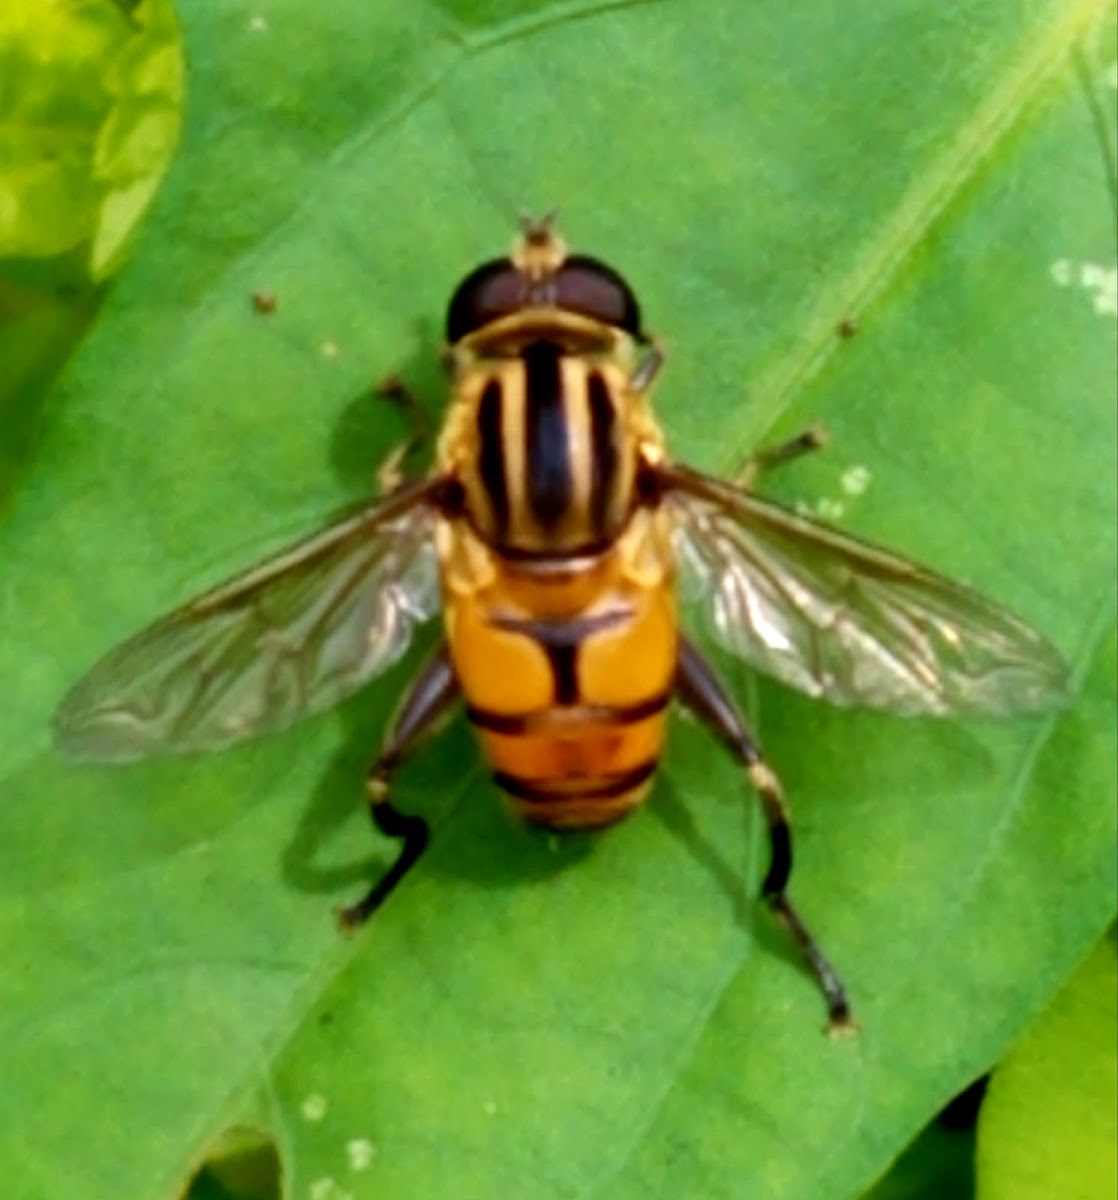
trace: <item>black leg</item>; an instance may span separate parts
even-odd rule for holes
[[[760,798],[768,825],[772,859],[762,885],[762,896],[800,948],[825,997],[831,1032],[838,1032],[853,1028],[855,1024],[843,984],[784,892],[792,867],[791,831],[779,781],[776,775],[764,760],[759,746],[749,733],[734,703],[712,670],[693,645],[685,639],[680,640],[676,696],[710,727],[744,766],[750,781]]]
[[[390,727],[380,754],[366,775],[366,791],[370,814],[376,828],[385,835],[403,841],[399,856],[387,873],[373,885],[361,900],[338,911],[338,918],[343,928],[352,929],[361,925],[380,905],[421,855],[428,841],[428,828],[422,818],[401,813],[389,801],[392,774],[410,752],[438,723],[458,696],[458,688],[445,644],[411,684]]]
[[[734,482],[742,487],[751,488],[764,471],[796,459],[821,448],[826,445],[826,434],[821,426],[813,424],[794,437],[775,446],[757,451],[748,458],[734,476]]]

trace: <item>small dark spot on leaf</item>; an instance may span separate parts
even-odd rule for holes
[[[845,340],[849,340],[855,336],[859,329],[859,324],[856,317],[848,315],[842,318],[838,323],[836,327],[836,331],[839,337]]]
[[[276,311],[277,305],[277,300],[274,293],[266,290],[257,290],[252,293],[251,302],[254,310],[261,315],[268,315]]]

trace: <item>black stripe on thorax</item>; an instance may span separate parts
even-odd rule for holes
[[[502,540],[508,532],[510,509],[503,436],[503,395],[500,381],[492,378],[486,385],[479,400],[476,419],[479,443],[478,472],[489,501],[497,540]]]
[[[618,465],[618,455],[615,440],[615,410],[608,388],[601,374],[595,371],[587,379],[587,397],[590,419],[590,441],[592,469],[590,495],[590,517],[592,525],[598,536],[603,538],[607,536],[606,523]]]
[[[526,345],[521,354],[525,375],[525,485],[529,507],[541,528],[552,529],[560,522],[570,506],[573,493],[573,482],[568,426],[564,403],[561,366],[563,354],[561,347],[545,340]]]
[[[582,563],[599,557],[616,545],[617,537],[606,537],[583,544],[559,554],[553,549],[532,549],[503,545],[496,549],[499,558],[516,564],[538,576],[561,576],[577,573]]]

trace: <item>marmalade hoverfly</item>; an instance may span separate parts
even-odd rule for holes
[[[448,305],[445,359],[451,394],[431,471],[183,606],[108,653],[65,697],[56,715],[57,742],[72,757],[108,761],[218,749],[332,707],[401,657],[417,625],[442,611],[445,636],[410,686],[365,782],[375,827],[403,844],[393,867],[340,917],[357,926],[382,902],[427,844],[427,824],[389,801],[393,771],[452,706],[462,700],[498,787],[525,820],[558,830],[609,825],[643,802],[662,752],[668,708],[673,697],[702,719],[741,763],[764,808],[772,848],[761,893],[799,946],[825,997],[833,1030],[853,1023],[843,986],[784,892],[791,868],[791,838],[780,784],[726,689],[677,623],[676,572],[698,573],[705,619],[716,642],[758,670],[817,698],[911,714],[1021,714],[1050,708],[1065,699],[1067,669],[1057,650],[1027,625],[968,587],[769,502],[747,489],[671,461],[648,398],[665,356],[644,331],[634,291],[611,266],[568,251],[548,219],[525,222],[509,257],[487,261],[462,280]],[[810,433],[753,460],[757,468],[786,459],[819,443]]]

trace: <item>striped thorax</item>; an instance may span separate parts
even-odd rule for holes
[[[674,670],[676,638],[670,534],[661,515],[640,501],[641,463],[662,453],[662,440],[638,380],[641,356],[650,352],[631,291],[610,267],[567,252],[545,223],[528,228],[509,258],[485,264],[463,281],[450,305],[447,328],[453,397],[438,450],[438,469],[457,479],[462,489],[461,515],[444,520],[438,539],[450,653],[475,726],[498,783],[527,819],[555,826],[601,825],[624,814],[642,798],[657,763]]]

